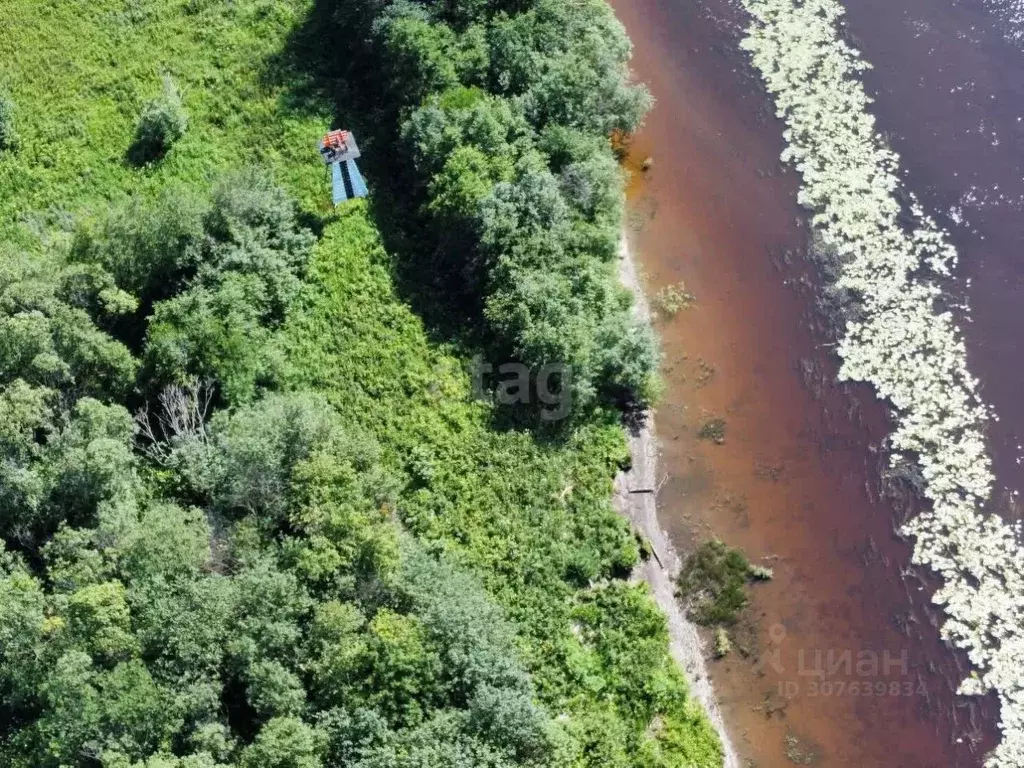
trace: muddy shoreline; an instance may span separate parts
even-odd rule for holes
[[[703,641],[696,626],[686,617],[675,598],[675,584],[681,562],[671,541],[659,523],[657,497],[659,452],[654,413],[648,413],[641,428],[629,436],[631,468],[615,477],[614,502],[616,509],[630,520],[635,530],[646,539],[655,554],[636,568],[632,578],[646,582],[667,620],[671,654],[686,676],[692,694],[700,703],[722,743],[724,768],[740,768],[740,762],[724,721],[708,672]],[[628,239],[624,234],[620,248],[620,281],[634,294],[634,312],[642,322],[649,323],[651,319],[649,304],[639,280]],[[640,490],[654,489],[654,492],[634,492]]]

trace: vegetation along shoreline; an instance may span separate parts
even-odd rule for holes
[[[670,628],[649,587],[630,578],[642,559],[638,539],[613,504],[614,477],[631,463],[623,422],[647,412],[657,391],[657,344],[618,277],[624,178],[608,138],[635,130],[651,100],[628,74],[629,40],[603,0],[420,3],[403,0],[83,0],[53,4],[13,0],[0,13],[0,284],[0,763],[17,768],[314,768],[709,767],[723,764],[723,745],[670,653]],[[562,366],[551,386],[572,400],[564,419],[544,419],[544,403],[474,398],[467,368],[478,355],[493,365]],[[332,127],[355,132],[368,190],[334,208],[316,143]]]

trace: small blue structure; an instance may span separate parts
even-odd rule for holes
[[[331,164],[333,201],[335,205],[357,197],[366,197],[368,193],[365,183],[354,160],[348,160]]]
[[[325,163],[330,166],[332,179],[332,198],[335,205],[359,197],[366,197],[368,193],[365,182],[355,162],[356,158],[361,156],[353,134],[349,131],[337,130],[328,133],[321,142],[320,151]]]

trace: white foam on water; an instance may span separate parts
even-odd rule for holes
[[[828,245],[846,260],[838,285],[861,299],[864,319],[849,323],[837,350],[842,357],[841,378],[872,383],[879,397],[892,403],[899,417],[890,441],[894,463],[916,458],[925,481],[925,495],[931,506],[904,528],[915,539],[914,560],[935,570],[944,582],[933,598],[946,612],[942,635],[967,653],[975,671],[959,686],[962,695],[995,691],[1001,703],[1001,743],[986,760],[988,766],[1024,766],[1024,555],[1019,545],[1020,529],[984,511],[995,482],[983,435],[985,420],[997,418],[978,397],[977,382],[967,369],[964,341],[951,313],[939,307],[940,283],[956,265],[958,255],[943,232],[910,194],[912,228],[901,225],[901,197],[907,193],[899,179],[900,159],[879,136],[860,74],[870,66],[839,34],[844,7],[836,0],[740,0],[752,18],[743,43],[776,103],[777,115],[786,122],[784,160],[792,163],[803,177],[798,201],[814,212],[812,221]],[[1024,0],[1017,0],[1016,5],[1024,30]]]
[[[1024,0],[983,0],[983,4],[1001,21],[1000,28],[1005,37],[1013,42],[1024,43]]]

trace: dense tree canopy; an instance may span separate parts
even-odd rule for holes
[[[530,678],[515,658],[512,633],[475,581],[432,559],[388,520],[396,489],[371,439],[347,434],[326,401],[304,393],[271,395],[248,408],[217,414],[206,431],[178,437],[168,461],[203,508],[154,499],[131,450],[132,419],[90,399],[80,401],[61,451],[91,447],[104,431],[112,444],[76,476],[53,472],[68,493],[61,508],[83,507],[81,514],[67,514],[36,560],[32,547],[4,553],[0,589],[3,664],[0,668],[5,765],[136,765],[155,756],[191,755],[199,766],[237,757],[241,765],[322,765],[334,753],[351,765],[384,765],[398,742],[422,739],[427,753],[491,754],[498,765],[543,763],[551,754],[550,719],[535,704]],[[353,720],[374,722],[380,735],[357,733],[366,743],[352,743]]]

